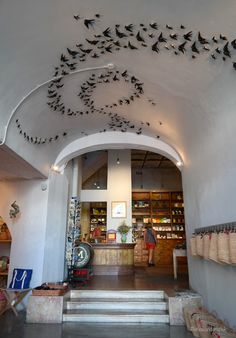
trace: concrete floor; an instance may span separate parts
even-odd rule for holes
[[[9,310],[0,317],[0,338],[71,338],[75,337],[84,338],[167,338],[191,338],[194,336],[183,326],[171,326],[164,324],[150,324],[146,325],[142,324],[103,324],[91,323],[87,324],[75,323],[51,324],[25,324],[25,314],[22,310],[17,318],[12,311]],[[136,268],[134,276],[95,276],[85,285],[77,284],[76,288],[80,289],[115,290],[133,290],[164,290],[169,296],[176,291],[189,288],[186,266],[182,268],[177,280],[173,279],[173,268]]]
[[[10,310],[0,317],[0,337],[3,338],[71,338],[75,337],[84,338],[156,338],[191,338],[194,336],[189,332],[188,332],[184,326],[172,326],[160,324],[147,324],[149,325],[139,324],[93,324],[68,323],[60,324],[25,324],[25,314],[22,310],[17,318]]]

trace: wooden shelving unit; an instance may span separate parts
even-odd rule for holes
[[[170,239],[185,239],[185,228],[184,211],[183,192],[165,192],[147,191],[145,192],[132,192],[132,216],[133,232],[134,238],[138,238],[142,237],[143,228],[148,222],[152,223],[154,229],[157,233],[157,238]]]
[[[93,232],[95,226],[98,225],[101,229],[101,241],[104,242],[106,241],[107,220],[107,206],[106,202],[91,202],[90,205],[90,240],[92,243],[92,230]]]

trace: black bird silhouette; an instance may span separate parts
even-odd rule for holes
[[[185,42],[178,46],[178,50],[184,54],[186,50],[185,47],[185,46],[187,42],[186,40]]]
[[[213,54],[211,54],[212,59],[216,60],[216,56]]]
[[[105,47],[105,50],[110,53],[112,53],[112,45],[110,44],[109,46]]]
[[[127,71],[126,69],[125,71],[121,73],[122,77],[127,77],[128,76]]]
[[[137,51],[138,48],[130,43],[130,41],[128,41],[128,46],[131,50],[135,50],[136,49]]]
[[[80,16],[78,15],[74,15],[74,19],[77,20],[81,19],[80,18]]]
[[[84,19],[84,24],[87,28],[88,30],[91,26],[93,29],[93,25],[95,24],[95,19]]]
[[[166,23],[166,28],[170,30],[173,30],[173,27],[167,24]]]
[[[154,38],[156,36],[152,33],[148,34],[150,38]]]
[[[79,54],[79,52],[74,50],[72,50],[68,48],[67,49],[68,53],[73,57],[74,57]]]
[[[127,37],[127,35],[125,33],[121,32],[116,28],[115,30],[116,34],[117,37],[122,38]]]
[[[218,43],[218,41],[214,35],[212,38],[212,40],[214,43]]]
[[[221,54],[221,51],[218,46],[215,50],[218,54]]]
[[[196,41],[192,44],[191,49],[194,53],[198,53],[199,55],[199,51],[196,46]]]
[[[228,42],[224,45],[223,50],[223,54],[226,56],[230,58],[231,56],[230,50],[229,50],[228,46],[229,42]]]
[[[70,60],[63,54],[62,53],[60,58],[61,62],[67,62]]]
[[[110,27],[108,27],[101,33],[106,37],[112,38],[111,37],[111,31]]]
[[[95,14],[96,19],[97,18],[100,18],[102,16],[99,14]]]
[[[86,39],[87,42],[92,45],[96,45],[99,41],[100,40],[92,40]]]
[[[190,31],[185,34],[183,36],[185,40],[191,41],[192,35],[192,31]]]
[[[138,41],[145,42],[144,38],[141,36],[140,32],[139,30],[136,36],[136,38]]]
[[[220,35],[220,39],[226,41],[227,39],[225,35],[224,37],[221,33]]]
[[[185,26],[181,24],[180,27],[181,29],[185,29]]]
[[[93,58],[99,58],[99,55],[96,53],[95,53],[90,56]]]
[[[158,26],[156,22],[153,22],[148,25],[153,29],[157,30],[158,28]]]
[[[198,41],[202,44],[208,44],[209,43],[206,39],[202,37],[200,32],[198,32]]]
[[[158,41],[152,45],[152,50],[156,52],[157,53],[159,53],[159,49],[158,46],[159,42]]]
[[[167,40],[167,39],[163,37],[163,33],[161,32],[158,38],[158,41],[161,42],[166,42]]]
[[[231,44],[234,49],[236,49],[236,40],[235,38],[232,42],[231,40]]]
[[[171,34],[169,35],[171,39],[176,40],[177,40],[178,36],[175,32],[174,34]]]
[[[94,50],[92,49],[82,49],[80,46],[80,49],[83,53],[88,54],[92,51]]]
[[[133,24],[127,24],[129,25],[125,25],[125,29],[130,32],[133,32],[133,28],[134,28]]]

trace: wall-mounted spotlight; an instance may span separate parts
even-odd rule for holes
[[[120,163],[119,157],[117,157],[116,164],[119,165]]]
[[[175,164],[179,167],[182,167],[183,166],[183,162],[179,161]]]

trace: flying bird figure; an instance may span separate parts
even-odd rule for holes
[[[106,37],[111,38],[111,31],[110,27],[108,27],[101,33]]]
[[[191,41],[192,35],[192,31],[190,31],[185,34],[183,36],[185,40]]]
[[[127,24],[129,25],[125,25],[125,29],[130,32],[133,32],[134,25],[132,24]]]
[[[67,47],[68,54],[72,56],[73,57],[77,56],[79,53],[78,51],[72,50],[68,48]]]
[[[176,40],[177,40],[178,36],[175,32],[174,34],[171,34],[169,35],[171,39]]]
[[[185,47],[185,46],[187,42],[186,40],[185,42],[181,44],[178,46],[178,50],[184,54],[186,50]]]
[[[200,32],[198,32],[198,41],[202,44],[208,44],[209,43],[206,39],[202,37]]]
[[[167,24],[166,23],[166,28],[170,30],[173,30],[173,27]]]
[[[146,41],[144,39],[141,35],[139,30],[136,36],[137,41],[144,42]]]
[[[231,40],[231,44],[234,49],[236,49],[236,40],[235,38],[232,42]]]
[[[92,40],[86,39],[87,42],[92,45],[96,45],[99,41],[100,40]]]
[[[84,24],[88,30],[91,26],[93,29],[93,25],[95,24],[95,19],[84,19]]]
[[[161,32],[158,38],[158,41],[161,42],[166,42],[167,40],[167,39],[163,37],[163,33]]]
[[[158,46],[159,42],[158,41],[152,45],[152,50],[156,52],[157,53],[159,53],[159,49]]]
[[[223,54],[228,57],[231,58],[231,54],[229,49],[228,46],[229,42],[228,42],[224,45],[223,50]]]
[[[225,35],[224,37],[221,33],[220,35],[220,39],[224,41],[227,41],[227,39]]]
[[[61,62],[67,62],[70,60],[63,54],[62,53],[60,58]]]
[[[214,35],[212,38],[212,40],[214,43],[218,43],[218,41]]]
[[[72,16],[74,17],[74,19],[78,21],[80,18],[80,17],[81,16],[77,15]]]
[[[158,24],[155,22],[153,22],[148,25],[153,29],[157,30],[158,28]]]
[[[191,49],[194,53],[198,53],[199,55],[199,51],[197,47],[196,46],[196,41],[192,44]]]
[[[125,33],[121,32],[116,28],[115,31],[117,37],[122,38],[127,37],[127,35]]]
[[[137,50],[138,48],[136,46],[132,45],[130,41],[128,41],[128,47],[132,50]]]

